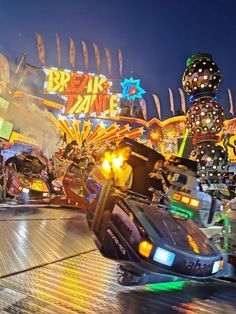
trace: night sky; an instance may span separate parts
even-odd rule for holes
[[[136,0],[69,0],[65,1],[57,0],[42,0],[38,1],[14,0],[8,1],[0,0],[0,51],[6,54],[9,59],[20,58],[24,51],[27,55],[27,62],[36,65],[40,65],[37,58],[36,43],[34,32],[40,33],[44,37],[46,48],[46,62],[48,66],[57,66],[57,56],[55,38],[56,31],[60,36],[62,48],[62,66],[68,69],[69,36],[74,39],[77,49],[77,64],[78,70],[83,70],[81,40],[85,41],[89,47],[90,59],[90,72],[96,72],[92,42],[97,43],[102,53],[103,65],[103,73],[107,75],[107,70],[103,47],[109,48],[113,57],[113,76],[119,78],[117,62],[117,48],[122,49],[124,62],[124,74],[129,77],[132,70],[133,77],[141,79],[141,85],[147,92],[144,97],[147,101],[149,118],[156,115],[155,104],[150,94],[155,93],[160,97],[161,105],[164,119],[170,116],[168,88],[172,88],[175,98],[176,110],[180,103],[178,87],[182,87],[181,80],[187,57],[198,52],[207,52],[212,54],[215,61],[219,66],[223,75],[223,79],[218,93],[220,102],[224,107],[229,118],[229,104],[227,88],[231,89],[234,98],[236,111],[236,13],[236,0]]]

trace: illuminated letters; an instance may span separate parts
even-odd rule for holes
[[[46,69],[47,77],[47,83],[46,88],[47,92],[54,92],[61,95],[66,96],[65,113],[78,114],[82,113],[87,114],[95,113],[99,115],[103,113],[107,113],[111,115],[117,114],[118,99],[118,95],[109,93],[109,89],[111,85],[107,78],[89,74],[83,73],[72,72],[50,69]]]

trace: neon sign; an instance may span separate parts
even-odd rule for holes
[[[130,79],[126,79],[122,82],[120,84],[123,89],[122,93],[122,97],[127,99],[129,102],[130,100],[134,101],[135,99],[142,98],[142,94],[146,93],[145,92],[140,86],[140,80],[135,80],[131,77]]]
[[[108,90],[111,88],[112,84],[105,76],[91,74],[80,72],[72,72],[69,70],[60,70],[52,68],[44,70],[47,76],[44,86],[46,92],[58,94],[66,101],[65,106],[65,114],[90,114],[95,113],[98,115],[106,114],[113,115],[117,115],[117,108],[119,104],[119,94],[113,94]]]

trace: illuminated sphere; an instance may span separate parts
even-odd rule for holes
[[[207,141],[211,140],[216,141],[218,140],[217,134],[222,130],[224,119],[225,121],[225,114],[223,109],[217,102],[214,98],[210,97],[203,97],[193,101],[192,105],[188,111],[186,115],[186,127],[189,131],[189,135],[194,136],[193,144],[203,141]]]
[[[183,87],[188,95],[193,95],[209,93],[214,93],[218,88],[221,81],[221,74],[218,66],[214,63],[211,55],[207,54],[198,54],[193,56],[187,60],[187,67],[183,75],[182,80]]]
[[[198,162],[199,164],[198,174],[202,177],[207,178],[211,182],[219,182],[222,177],[227,172],[229,168],[228,163],[228,156],[222,147],[218,146],[213,142],[203,142],[196,145],[192,151],[190,157],[190,159]]]

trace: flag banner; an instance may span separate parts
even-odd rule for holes
[[[45,65],[45,48],[44,41],[42,37],[39,33],[35,33],[37,43],[38,57],[39,61],[44,65]]]
[[[146,111],[147,105],[146,107],[146,102],[142,97],[140,100],[139,98],[140,108],[141,108],[144,119],[147,121],[147,109]]]
[[[82,42],[81,40],[83,53],[84,59],[85,69],[87,72],[89,67],[88,60],[88,49],[86,44],[83,40]]]
[[[234,108],[232,94],[230,90],[231,89],[228,89],[228,93],[230,102],[230,112],[233,116],[234,118]]]
[[[60,39],[57,33],[56,34],[56,43],[58,58],[58,65],[61,66],[61,52],[60,43]]]
[[[153,96],[156,107],[159,118],[161,121],[161,110],[160,103],[159,99],[157,95],[153,94]]]
[[[94,50],[96,62],[97,67],[98,71],[99,73],[100,71],[100,67],[101,63],[100,54],[98,46],[94,43],[93,44]]]
[[[169,89],[170,103],[170,109],[174,116],[175,113],[174,110],[174,99],[173,94],[171,89],[169,87],[168,91]]]
[[[107,61],[108,71],[108,72],[111,77],[112,65],[112,60],[110,50],[109,52],[108,48],[105,48],[105,53]]]
[[[119,68],[119,72],[121,77],[122,77],[123,69],[123,59],[122,52],[119,48],[118,50],[118,54]]]
[[[10,73],[9,64],[8,60],[4,54],[0,53],[0,81],[2,81],[6,84],[8,84],[10,81]]]
[[[75,66],[76,53],[75,44],[72,38],[70,38],[70,65],[71,63],[72,67],[76,67]]]
[[[184,93],[182,89],[180,88],[178,88],[180,94],[181,100],[181,107],[182,111],[186,114],[186,106]]]

